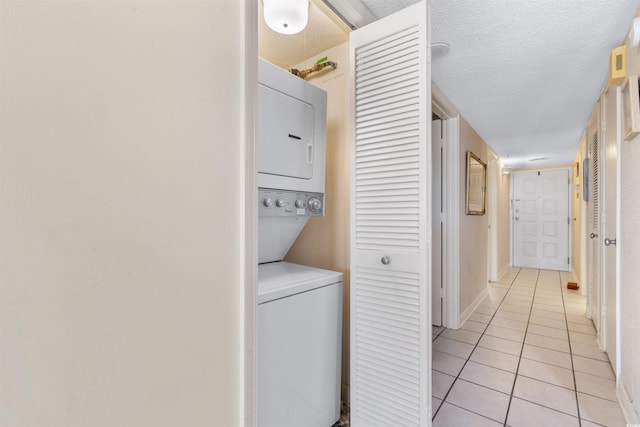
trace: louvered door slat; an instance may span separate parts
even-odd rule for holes
[[[383,426],[427,426],[430,420],[430,310],[428,238],[430,177],[428,173],[430,146],[430,75],[427,54],[429,49],[426,1],[352,32],[352,62],[355,66],[353,77],[354,142],[353,156],[351,245],[352,249],[351,289],[351,421],[354,427]]]

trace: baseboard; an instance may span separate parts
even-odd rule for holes
[[[501,280],[504,275],[508,272],[511,267],[509,264],[506,264],[500,271],[498,274],[498,281]]]
[[[640,424],[640,418],[638,414],[634,409],[624,386],[619,382],[616,390],[617,398],[626,421],[627,425]]]
[[[480,304],[484,298],[488,295],[488,289],[485,287],[481,293],[477,296],[467,309],[459,316],[458,323],[458,327],[462,327],[464,323]]]

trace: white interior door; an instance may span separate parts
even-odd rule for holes
[[[617,330],[616,322],[617,308],[617,282],[616,265],[617,251],[615,242],[616,238],[617,168],[617,149],[619,134],[619,121],[618,117],[619,87],[613,87],[608,89],[604,96],[603,117],[605,126],[604,133],[604,152],[602,194],[603,199],[602,208],[602,233],[604,246],[602,253],[603,316],[602,339],[611,364],[615,372],[617,372],[616,350]]]
[[[431,160],[432,194],[432,218],[431,218],[432,230],[432,324],[438,326],[442,326],[443,294],[443,270],[442,259],[443,237],[443,193],[442,189],[443,177],[442,171],[443,147],[443,133],[442,120],[432,120],[432,156]]]
[[[590,240],[589,249],[589,292],[588,296],[590,303],[590,310],[595,327],[599,334],[600,329],[601,303],[600,274],[601,270],[600,237],[600,150],[598,125],[600,104],[598,103],[588,129],[588,141],[589,147],[588,151],[589,161],[589,192],[588,196],[589,226],[589,236]]]
[[[430,176],[431,135],[430,34],[427,3],[422,2],[352,32],[350,46],[353,69],[353,138],[351,210],[351,267],[350,300],[351,308],[350,362],[351,422],[355,427],[402,425],[428,426],[431,418],[431,304],[430,273],[431,255],[429,246],[431,209]]]
[[[522,267],[568,271],[570,266],[569,251],[569,229],[570,225],[569,210],[569,171],[565,169],[549,169],[538,171],[516,172],[512,174],[513,186],[513,228],[514,232],[513,247],[513,260],[515,266]]]

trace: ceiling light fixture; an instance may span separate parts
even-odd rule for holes
[[[268,26],[273,30],[279,33],[288,35],[297,33],[301,31],[306,27],[308,20],[309,0],[263,0],[264,19]]]

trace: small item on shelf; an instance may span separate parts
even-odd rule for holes
[[[567,289],[575,290],[579,289],[579,286],[577,282],[568,282],[567,285]]]

